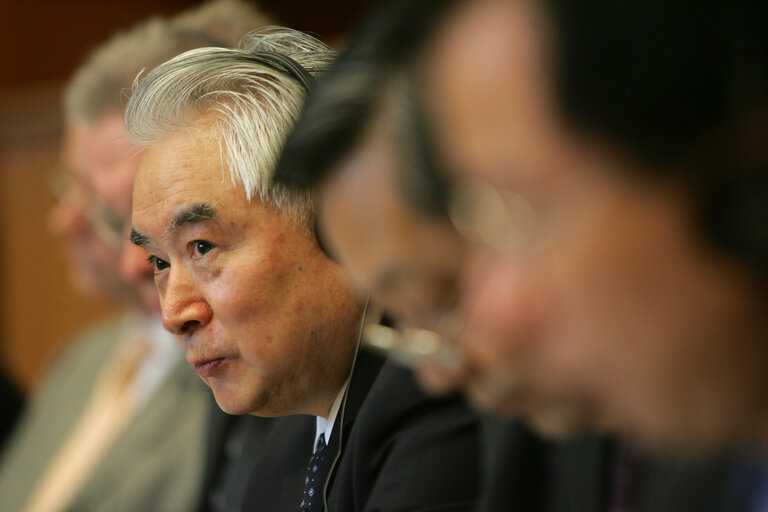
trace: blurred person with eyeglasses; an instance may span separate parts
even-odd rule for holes
[[[763,153],[761,121],[768,97],[765,86],[766,10],[761,3],[609,2],[584,10],[562,1],[471,1],[441,33],[427,54],[422,86],[440,154],[458,191],[452,222],[475,247],[464,292],[481,306],[507,303],[506,327],[517,350],[528,353],[528,370],[540,389],[563,394],[594,409],[602,422],[642,447],[700,453],[743,444],[761,445],[761,400],[766,352],[761,282],[766,260]]]
[[[319,200],[318,237],[344,266],[357,288],[373,296],[375,304],[398,320],[392,328],[372,324],[367,330],[369,344],[389,350],[407,364],[441,361],[449,369],[458,369],[470,363],[450,345],[466,330],[469,315],[463,310],[461,277],[471,248],[458,226],[469,222],[467,211],[479,206],[471,204],[478,192],[458,194],[448,181],[435,145],[417,83],[410,77],[411,62],[429,39],[430,29],[459,2],[437,0],[423,3],[419,8],[393,3],[377,12],[362,28],[309,101],[302,119],[289,137],[274,178],[285,186],[315,190]],[[513,391],[496,402],[478,403],[483,408],[511,414],[528,413],[531,401],[524,377],[506,378],[509,356],[495,360]],[[530,415],[531,420],[554,437],[567,437],[581,428],[587,411],[569,410],[558,404],[550,412]],[[505,207],[480,201],[485,211]],[[555,405],[554,397],[538,402]],[[495,230],[505,229],[496,223]]]
[[[268,427],[251,421],[236,422],[219,411],[208,390],[187,366],[175,340],[161,328],[159,302],[147,260],[136,258],[126,232],[133,182],[141,154],[127,139],[123,126],[124,91],[129,89],[136,75],[187,49],[211,45],[234,46],[243,34],[270,21],[255,8],[235,0],[218,0],[169,18],[155,17],[116,35],[96,50],[76,72],[65,89],[64,106],[66,123],[61,156],[62,166],[52,178],[51,188],[57,200],[49,215],[49,228],[61,237],[69,256],[72,285],[81,293],[117,304],[124,311],[119,317],[85,329],[59,354],[0,460],[0,510],[52,511],[67,510],[224,510],[228,503],[238,504],[240,485],[229,473],[248,461],[239,461],[248,434]]]
[[[604,5],[602,9],[582,9],[563,2],[470,1],[443,25],[426,58],[414,70],[445,179],[436,202],[471,249],[457,300],[459,319],[444,323],[467,334],[456,337],[462,344],[464,366],[481,350],[484,337],[470,328],[474,311],[488,324],[502,320],[509,341],[496,349],[527,354],[530,367],[509,371],[512,385],[521,371],[544,393],[563,394],[566,400],[594,412],[594,422],[615,428],[637,443],[706,451],[738,439],[727,435],[727,420],[736,416],[721,414],[744,406],[749,393],[709,409],[732,384],[729,392],[760,388],[761,322],[756,321],[765,256],[759,121],[764,95],[761,27],[765,10],[751,2],[730,6],[709,2],[695,7],[686,3]],[[482,385],[485,371],[508,357],[492,348],[479,368],[448,369],[446,381],[434,380],[434,387],[465,385],[490,407],[502,405],[485,397],[505,397],[504,387]],[[670,368],[663,383],[652,380],[640,368],[596,363],[632,353],[620,341],[664,343],[673,352],[637,352],[648,360],[637,359],[649,368],[662,360]],[[602,407],[613,386],[586,383],[591,379],[608,380],[607,374],[629,371],[615,382],[635,380],[635,398],[621,406]],[[711,384],[697,390],[689,361],[692,354],[710,372]],[[633,409],[631,417],[669,399],[664,421],[658,409],[631,426],[618,418]],[[732,352],[719,344],[726,331],[744,344],[745,351]],[[586,338],[602,344],[603,352],[592,346],[593,360],[575,351]],[[710,343],[711,353],[682,349],[672,341]],[[616,65],[621,51],[634,52],[637,67]],[[290,177],[295,149],[282,167],[286,183],[308,177]],[[697,425],[669,435],[674,420]],[[338,163],[337,147],[329,149],[330,158],[320,164]]]
[[[498,394],[500,388],[482,378],[507,351],[526,354],[526,370],[534,387],[594,410],[597,422],[643,450],[683,458],[724,452],[732,457],[728,503],[721,510],[768,511],[765,410],[766,400],[765,270],[768,263],[768,172],[765,157],[765,112],[768,105],[766,7],[762,2],[597,2],[586,7],[569,1],[473,1],[443,29],[424,60],[423,89],[437,143],[457,192],[452,218],[455,226],[474,246],[463,292],[486,322],[501,321],[510,343],[497,347],[482,346],[482,337],[462,336],[464,354],[488,353],[486,366],[445,371],[433,380],[439,386],[484,386],[483,393]],[[686,502],[674,509],[653,501],[654,510],[699,509]]]
[[[581,432],[603,426],[591,408],[567,395],[539,391],[525,368],[526,354],[516,352],[505,323],[522,314],[505,301],[481,304],[464,294],[464,273],[475,264],[471,256],[486,245],[504,253],[533,249],[534,205],[513,194],[504,195],[480,180],[454,181],[440,155],[424,100],[413,75],[421,69],[409,60],[429,38],[430,23],[419,22],[417,9],[407,4],[400,13],[390,4],[389,19],[384,8],[357,35],[310,99],[302,117],[288,141],[275,180],[287,186],[314,190],[318,206],[318,236],[325,247],[347,270],[353,283],[397,319],[395,328],[369,325],[366,342],[389,351],[405,363],[420,366],[428,385],[437,391],[448,392],[465,383],[468,396],[482,409],[525,418],[535,432],[528,431],[517,421],[489,417],[484,438],[484,489],[481,510],[660,510],[723,510],[728,480],[728,461],[719,457],[696,463],[647,459],[606,437]],[[451,2],[423,2],[419,7],[433,24],[452,7]],[[489,276],[483,285],[504,287],[508,282]],[[555,232],[535,241],[543,248]],[[456,351],[469,343],[476,352]]]

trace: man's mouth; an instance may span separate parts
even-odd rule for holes
[[[201,377],[209,377],[213,375],[226,360],[228,358],[222,357],[218,358],[199,360],[192,363],[197,374]]]

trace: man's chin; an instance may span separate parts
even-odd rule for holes
[[[245,400],[236,393],[233,393],[231,389],[224,389],[217,383],[208,378],[203,378],[203,381],[211,388],[216,402],[220,409],[226,413],[232,415],[239,415],[250,414],[253,410],[250,401]]]
[[[268,396],[246,397],[230,389],[223,389],[214,382],[209,379],[203,379],[212,390],[216,401],[220,409],[226,413],[232,415],[243,415],[248,414],[265,417],[278,416],[283,414],[274,414],[270,412]]]
[[[247,405],[240,402],[229,399],[220,399],[218,395],[214,391],[214,396],[219,407],[223,411],[228,414],[233,415],[243,415],[253,413],[252,408]]]

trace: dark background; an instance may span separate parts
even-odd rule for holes
[[[133,0],[129,1],[63,0],[20,0],[15,2],[3,0],[0,4],[0,88],[23,86],[39,82],[66,78],[92,47],[110,36],[115,30],[128,27],[153,14],[171,14],[202,2],[183,0]],[[319,35],[327,40],[335,40],[346,33],[371,4],[370,0],[263,0],[258,3],[284,25]]]

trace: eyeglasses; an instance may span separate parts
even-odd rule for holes
[[[462,236],[471,241],[487,245],[505,253],[530,249],[533,244],[537,219],[532,206],[522,196],[515,194],[502,194],[488,183],[480,181],[473,181],[456,188],[451,195],[448,210],[451,222]],[[443,307],[432,329],[398,327],[381,326],[379,317],[367,319],[364,335],[366,344],[389,354],[399,363],[411,367],[426,359],[451,367],[460,365],[462,358],[461,353],[453,346],[465,327],[462,317],[454,306]]]
[[[448,208],[449,219],[460,235],[472,243],[487,246],[503,254],[528,254],[544,248],[553,237],[543,227],[543,215],[537,212],[532,203],[522,195],[513,192],[501,191],[485,181],[473,180],[456,186],[450,196]],[[459,365],[463,357],[453,346],[463,333],[464,323],[462,315],[452,306],[442,308],[432,329],[418,329],[380,325],[377,318],[368,322],[364,332],[366,342],[372,346],[390,353],[397,361],[411,367],[425,358],[450,366]]]
[[[445,340],[453,338],[461,327],[458,317],[445,313],[433,329],[418,329],[399,327],[391,327],[380,324],[380,319],[375,317],[367,319],[363,334],[366,345],[387,353],[397,362],[409,367],[414,366],[426,358],[446,366],[458,366],[462,359],[460,353]]]
[[[550,248],[566,239],[579,235],[599,218],[597,214],[606,203],[606,199],[616,194],[605,194],[606,185],[611,186],[607,178],[587,171],[565,173],[544,179],[523,193],[496,186],[480,178],[457,183],[449,195],[447,210],[450,221],[459,234],[471,243],[488,247],[504,255],[531,256]]]
[[[450,221],[460,235],[470,243],[486,247],[505,255],[532,256],[562,240],[565,235],[572,236],[589,224],[585,219],[593,219],[595,193],[588,181],[571,179],[560,176],[555,180],[541,183],[538,190],[528,190],[528,197],[520,193],[498,188],[483,180],[463,181],[456,185],[450,194],[447,208]],[[383,326],[371,321],[364,331],[367,343],[390,353],[399,361],[410,366],[426,357],[449,364],[457,364],[462,360],[459,352],[453,348],[454,341],[461,337],[465,326],[461,315],[453,306],[443,307],[433,330]],[[581,214],[586,212],[590,214],[586,218]]]
[[[472,180],[455,187],[449,197],[447,208],[450,221],[458,232],[469,241],[487,246],[504,253],[528,252],[535,248],[538,223],[537,213],[529,200],[520,194],[512,192],[502,192],[487,182],[480,180]]]
[[[121,251],[124,239],[125,220],[115,213],[96,195],[80,183],[68,172],[59,167],[50,178],[49,189],[56,200],[76,207],[80,210],[91,225],[94,231],[106,245],[117,252]]]

